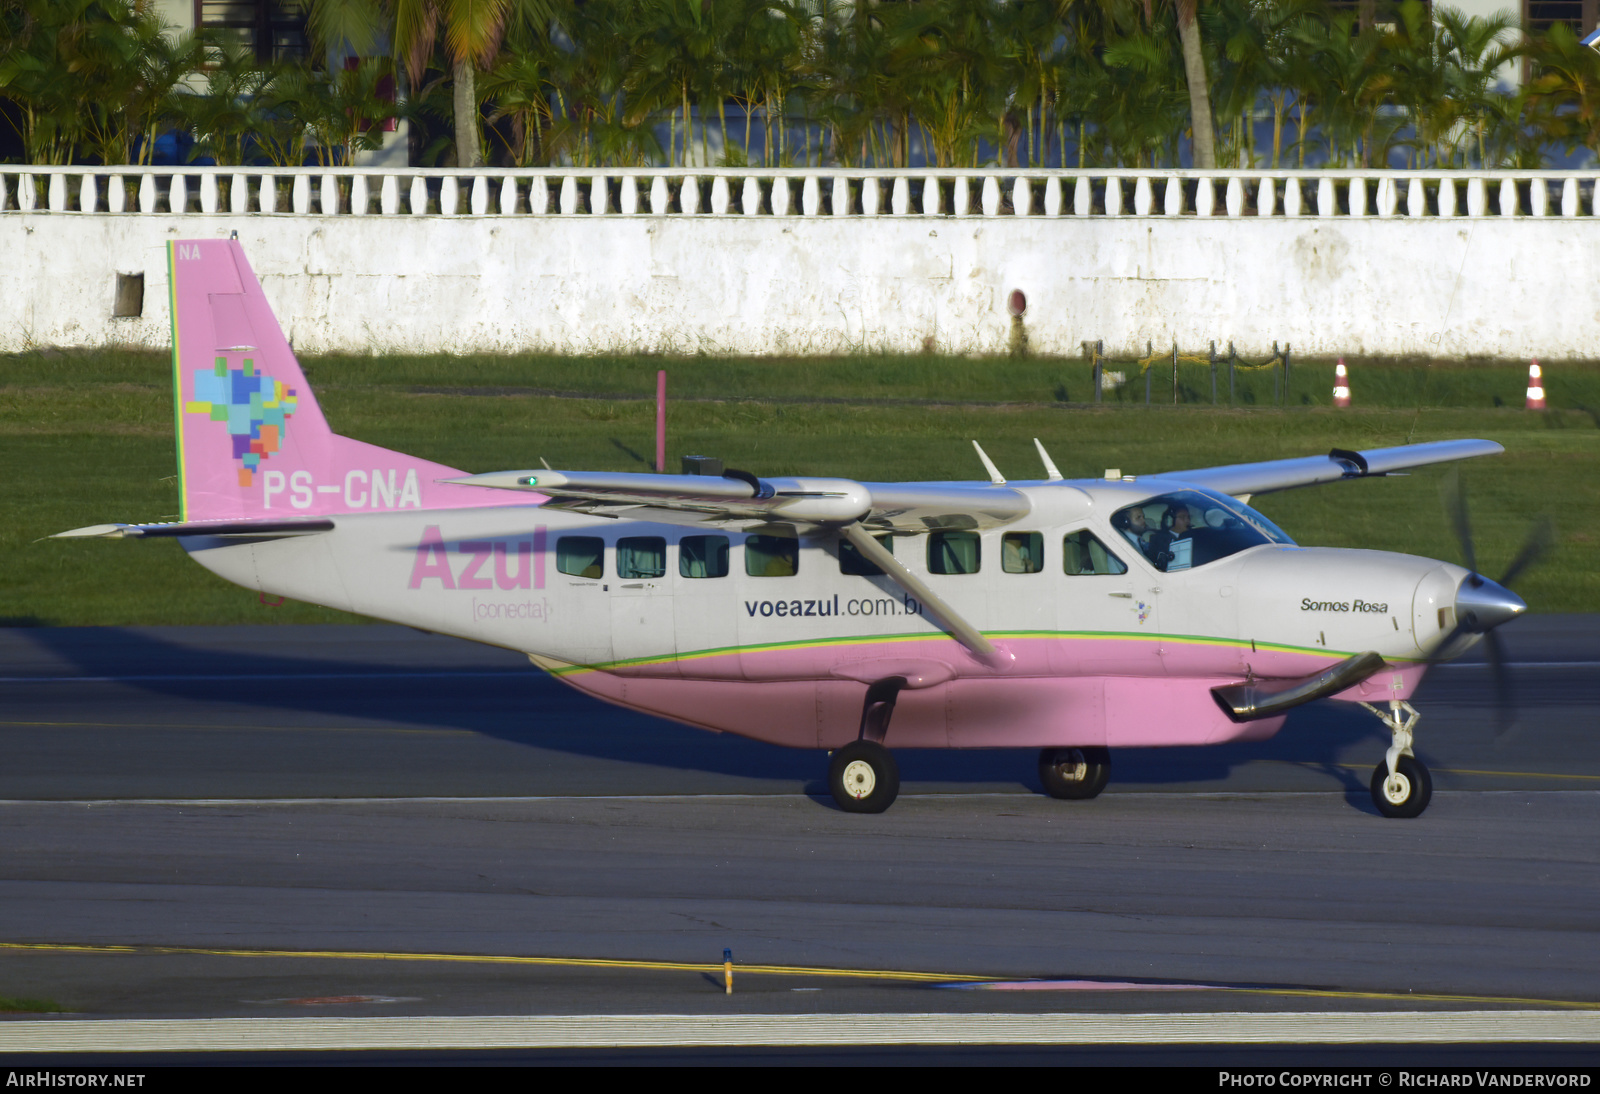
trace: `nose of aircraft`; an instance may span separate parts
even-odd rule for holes
[[[1527,607],[1524,601],[1513,592],[1497,583],[1476,574],[1471,574],[1461,581],[1455,596],[1455,613],[1460,627],[1472,633],[1485,633],[1523,613]]]

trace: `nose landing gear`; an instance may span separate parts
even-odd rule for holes
[[[1391,700],[1387,714],[1368,703],[1360,704],[1387,725],[1392,733],[1392,743],[1383,761],[1374,771],[1370,788],[1375,806],[1383,816],[1393,818],[1411,818],[1420,815],[1430,802],[1432,789],[1431,777],[1427,769],[1412,753],[1415,726],[1421,715],[1404,700]]]

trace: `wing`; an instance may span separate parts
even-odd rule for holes
[[[1163,473],[1157,477],[1181,480],[1231,495],[1255,495],[1346,479],[1379,476],[1437,463],[1503,453],[1503,446],[1493,441],[1462,439],[1362,451],[1334,449],[1327,455]]]
[[[758,478],[746,472],[729,471],[720,477],[714,476],[528,470],[499,472],[453,479],[451,483],[539,493],[551,497],[546,507],[570,509],[595,515],[681,524],[709,524],[746,530],[765,525],[789,525],[801,530],[860,523],[874,530],[907,534],[943,530],[991,528],[1014,521],[1032,510],[1027,494],[1007,486],[982,483],[935,483],[881,484],[829,478]]]

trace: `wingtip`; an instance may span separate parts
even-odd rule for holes
[[[130,526],[123,524],[99,524],[69,530],[54,534],[45,538],[121,538],[126,535]]]

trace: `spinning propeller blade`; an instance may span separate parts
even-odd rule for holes
[[[1548,516],[1535,522],[1518,553],[1506,569],[1498,583],[1488,581],[1479,573],[1466,495],[1458,469],[1452,468],[1441,483],[1441,493],[1467,567],[1472,572],[1463,582],[1457,596],[1457,623],[1437,649],[1440,660],[1450,658],[1458,641],[1467,634],[1483,635],[1486,656],[1495,685],[1496,701],[1496,739],[1502,737],[1512,726],[1515,714],[1515,690],[1502,644],[1494,629],[1508,618],[1502,602],[1507,599],[1520,603],[1514,596],[1507,597],[1511,583],[1546,554],[1554,544],[1554,527]]]
[[[1478,569],[1466,497],[1462,484],[1459,468],[1452,467],[1441,482],[1441,493],[1461,550],[1466,568],[1476,573]]]

